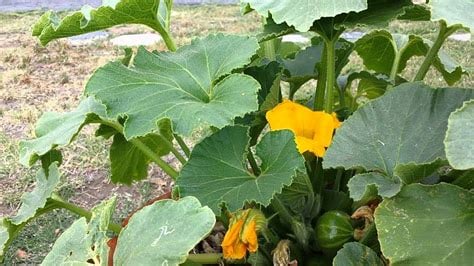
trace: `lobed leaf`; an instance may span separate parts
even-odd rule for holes
[[[330,168],[343,167],[347,169],[361,167],[369,171],[378,171],[390,176],[397,175],[404,181],[403,171],[395,171],[397,166],[410,164],[413,166],[420,165],[425,168],[427,164],[437,163],[439,159],[446,159],[443,142],[450,113],[460,107],[464,101],[474,98],[474,90],[470,89],[443,88],[433,89],[421,83],[406,83],[394,88],[383,96],[368,103],[359,109],[338,129],[331,145],[327,151],[323,164],[324,168]],[[418,176],[419,181],[424,176]]]
[[[389,198],[395,196],[399,192],[401,188],[401,184],[398,178],[392,178],[378,173],[370,172],[372,173],[359,174],[352,177],[349,181],[347,185],[349,189],[350,195],[351,198],[356,201],[360,201],[370,193],[374,191],[380,196]]]
[[[176,183],[182,196],[195,196],[201,203],[210,207],[217,216],[220,212],[223,202],[231,212],[241,208],[245,203],[254,201],[265,206],[269,205],[274,195],[281,192],[284,186],[290,185],[298,170],[304,169],[304,160],[297,150],[293,134],[289,131],[274,131],[267,133],[256,147],[257,153],[262,162],[260,166],[261,174],[256,176],[247,169],[246,159],[250,138],[248,134],[248,128],[240,126],[234,126],[225,128],[205,139],[195,147],[188,162],[183,168]]]
[[[83,6],[81,10],[68,15],[61,20],[57,14],[50,11],[44,14],[33,27],[33,35],[38,36],[43,46],[55,39],[73,36],[108,28],[114,26],[122,24],[142,24],[148,26],[162,34],[169,30],[169,26],[172,2],[171,0],[103,0],[101,6],[95,9],[87,5]]]
[[[73,223],[56,241],[51,250],[40,265],[87,265],[91,261],[99,261],[101,265],[107,265],[108,248],[107,243],[108,239],[107,234],[108,226],[115,207],[116,199],[115,197],[101,203],[92,209],[92,215],[89,224],[84,216]]]
[[[334,258],[332,266],[383,266],[384,264],[382,261],[372,249],[364,245],[357,242],[350,242],[345,244],[344,244],[343,248],[339,250]]]
[[[151,159],[146,155],[133,144],[127,141],[122,134],[115,134],[113,140],[109,153],[111,165],[111,178],[112,182],[130,185],[133,181],[138,181],[147,177],[148,173],[148,167]],[[173,141],[173,136],[170,128],[170,124],[167,122],[160,125],[160,134],[152,133],[138,139],[160,156],[164,156],[170,152],[170,148],[164,144],[164,140],[169,141]]]
[[[470,265],[474,259],[472,251],[474,247],[474,210],[473,206],[474,194],[457,186],[443,183],[430,186],[415,184],[405,186],[399,194],[393,198],[384,200],[375,211],[375,220],[382,252],[392,265]]]
[[[52,149],[58,146],[64,146],[70,143],[84,125],[92,121],[96,115],[101,116],[105,116],[105,107],[92,98],[90,97],[83,100],[75,110],[65,113],[50,112],[43,114],[37,123],[35,132],[36,138],[34,139],[24,141],[20,141],[20,163],[26,166],[30,166],[36,162],[40,156],[45,154]]]
[[[337,82],[340,89],[345,95],[346,106],[352,110],[356,110],[361,102],[377,98],[384,94],[388,86],[393,84],[389,79],[387,75],[378,73],[374,73],[367,71],[361,71],[359,72],[353,72],[347,75],[343,75],[339,76]],[[355,80],[359,80],[356,91],[351,90],[352,84]]]
[[[265,23],[263,27],[263,31],[256,36],[258,38],[259,42],[263,42],[265,41],[274,39],[284,35],[289,34],[295,32],[295,29],[287,25],[285,22],[277,24],[272,18],[270,14],[269,16],[265,18]]]
[[[428,4],[429,4],[431,11],[432,16],[432,20],[444,20],[448,22],[448,24],[461,24],[471,29],[474,28],[474,16],[472,10],[474,10],[474,0],[430,0]]]
[[[179,201],[169,200],[164,200],[158,201],[136,212],[130,219],[128,224],[119,235],[118,242],[114,255],[114,265],[178,265],[185,262],[188,255],[191,249],[210,233],[214,226],[216,220],[213,212],[207,207],[202,207],[199,201],[193,197],[183,197]]]
[[[164,119],[170,119],[173,126],[173,131],[181,135],[190,135],[193,130],[204,125],[220,128],[233,123],[234,118],[258,109],[257,96],[260,86],[253,78],[242,74],[231,74],[233,70],[242,67],[248,63],[258,48],[258,43],[254,38],[217,34],[193,41],[190,45],[182,47],[175,53],[166,52],[152,53],[140,48],[134,60],[133,67],[128,68],[119,62],[110,63],[98,69],[91,78],[86,87],[86,93],[93,96],[106,105],[108,114],[112,117],[125,116],[124,135],[127,140],[153,132],[157,127],[157,122]]]
[[[323,64],[325,63],[323,56],[324,44],[322,38],[318,37],[312,38],[312,45],[296,53],[294,58],[280,59],[285,69],[284,73],[285,75],[285,80],[296,85],[298,88],[310,79],[317,79],[322,68],[324,68]],[[343,68],[349,61],[348,59],[353,50],[354,46],[352,43],[344,39],[340,38],[335,44],[336,68],[336,75],[339,75]]]
[[[413,4],[411,0],[367,0],[368,5],[367,9],[360,12],[352,12],[348,14],[342,14],[337,16],[333,21],[335,27],[343,27],[350,28],[364,26],[379,28],[388,26],[390,22],[402,16],[406,15],[406,13],[413,9],[415,5]],[[331,18],[326,18],[326,24]]]
[[[45,207],[47,199],[50,198],[52,193],[56,187],[60,180],[60,174],[56,163],[52,163],[49,167],[47,172],[42,168],[37,172],[36,177],[36,187],[30,192],[25,193],[22,197],[21,201],[22,203],[16,215],[10,218],[10,221],[15,225],[19,225],[27,221],[31,218],[34,217],[38,209]]]
[[[379,28],[388,27],[390,22],[396,19],[404,17],[404,19],[412,19],[414,14],[412,12],[415,7],[411,0],[367,0],[367,6],[364,10],[357,12],[352,12],[340,14],[334,17],[324,17],[314,22],[313,27],[310,29],[318,32],[332,39],[335,33],[335,29],[353,28],[362,27]]]
[[[474,100],[471,100],[464,103],[462,107],[455,111],[449,116],[448,123],[448,128],[444,142],[446,152],[446,156],[451,166],[452,166],[456,169],[465,170],[474,168],[474,140],[473,136],[474,128]]]
[[[302,217],[306,218],[306,221],[310,221],[315,218],[320,210],[321,199],[321,195],[315,195],[312,184],[306,172],[298,172],[294,177],[293,181],[290,186],[284,187],[281,194],[277,198],[285,205],[287,209],[292,211],[296,215],[302,215]]]
[[[331,0],[315,0],[303,1],[281,0],[270,0],[266,1],[256,0],[241,0],[242,3],[247,3],[261,15],[267,17],[270,12],[272,17],[276,23],[281,23],[285,22],[299,31],[308,31],[313,24],[314,21],[324,17],[333,17],[339,14],[355,11],[356,12],[364,10],[367,8],[367,0],[340,0],[337,4]]]
[[[245,74],[251,76],[259,82],[261,86],[261,88],[258,93],[258,103],[259,107],[257,111],[246,115],[242,118],[238,117],[235,121],[236,124],[247,126],[250,126],[250,130],[249,134],[251,137],[251,146],[255,145],[262,131],[267,124],[265,116],[266,111],[270,110],[280,102],[280,86],[282,67],[277,61],[272,61],[265,65],[248,67],[244,71]]]
[[[399,57],[397,73],[401,73],[406,67],[408,60],[414,56],[425,56],[433,44],[430,40],[425,39],[415,35],[392,34],[385,30],[375,30],[365,35],[360,39],[356,43],[355,49],[359,55],[363,60],[365,66],[369,69],[385,74],[390,75],[397,56]],[[447,83],[451,85],[460,80],[463,74],[467,74],[460,64],[454,61],[451,57],[441,50],[434,59],[433,66],[440,72]]]

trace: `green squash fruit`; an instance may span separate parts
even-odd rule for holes
[[[351,223],[351,219],[349,215],[343,212],[339,211],[330,211],[325,213],[318,219],[315,230],[316,234],[316,239],[320,247],[324,249],[331,250],[336,250],[342,247],[344,243],[350,241],[353,237],[353,232],[354,230]]]

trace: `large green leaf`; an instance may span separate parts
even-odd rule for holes
[[[414,6],[411,0],[368,0],[368,8],[360,12],[352,12],[348,14],[343,14],[339,15],[334,19],[334,23],[336,27],[340,26],[349,27],[357,27],[363,25],[371,27],[384,27],[388,26],[390,22],[405,14],[407,10],[411,10]],[[328,17],[324,20],[330,20]]]
[[[38,37],[44,46],[52,40],[67,37],[73,36],[108,28],[116,25],[125,24],[144,24],[154,29],[162,34],[169,31],[169,26],[172,1],[168,0],[103,0],[103,5],[96,9],[86,5],[79,11],[68,15],[61,20],[57,14],[50,11],[44,14],[33,27],[33,35]]]
[[[258,97],[259,111],[264,112],[271,109],[279,103],[279,81],[280,81],[279,77],[282,71],[281,65],[277,61],[272,61],[265,65],[257,66],[253,66],[245,69],[244,73],[252,77],[260,83],[261,87],[258,93]]]
[[[388,27],[390,22],[398,18],[403,16],[407,19],[412,19],[413,13],[412,11],[415,6],[411,0],[367,0],[368,7],[364,10],[359,12],[353,12],[341,14],[334,17],[325,17],[315,22],[311,29],[331,38],[335,35],[335,29],[350,28],[364,26],[372,28],[383,28]],[[407,14],[407,12],[411,12],[411,14]]]
[[[72,224],[56,241],[52,249],[45,258],[41,265],[87,265],[93,258],[95,262],[99,259],[100,265],[105,266],[108,260],[107,229],[115,207],[116,198],[112,198],[104,202],[93,208],[91,220],[88,224],[84,216]]]
[[[44,114],[37,122],[35,134],[36,138],[31,140],[21,141],[20,144],[20,161],[24,166],[29,166],[36,162],[40,156],[45,154],[50,150],[58,146],[64,146],[70,143],[85,124],[91,122],[96,115],[105,116],[105,107],[90,97],[83,100],[76,109],[70,112],[64,113],[49,112]]]
[[[319,71],[325,67],[323,57],[324,44],[321,37],[316,37],[311,40],[312,45],[296,53],[294,58],[281,59],[281,61],[285,69],[284,73],[285,75],[285,81],[292,83],[298,88],[310,79],[317,79],[319,76]],[[354,44],[344,39],[340,38],[335,44],[336,68],[336,75],[339,75],[345,65],[349,62],[348,58],[352,52],[354,47]]]
[[[474,99],[468,102],[465,102],[463,106],[451,114],[448,121],[448,128],[445,140],[446,156],[450,164],[456,169],[466,170],[467,169],[474,168],[474,139],[473,135],[474,129]]]
[[[263,31],[257,35],[258,40],[261,42],[273,39],[296,31],[295,30],[294,28],[289,26],[288,25],[287,23],[283,23],[277,24],[272,18],[270,14],[266,19],[265,17],[265,23],[263,27]]]
[[[242,207],[244,203],[254,201],[265,206],[269,204],[274,195],[281,192],[284,186],[290,185],[297,171],[304,168],[304,160],[297,150],[293,134],[289,131],[274,131],[267,133],[256,147],[257,153],[261,160],[261,174],[257,177],[249,171],[245,160],[248,150],[249,143],[248,128],[240,126],[234,126],[225,128],[204,140],[195,147],[188,162],[183,168],[177,180],[181,196],[196,196],[203,204],[208,206],[218,215],[220,214],[222,203],[226,204],[229,211],[234,211]]]
[[[25,193],[22,197],[22,204],[16,215],[10,218],[10,220],[13,224],[18,225],[25,222],[36,215],[37,210],[44,207],[48,198],[49,198],[59,182],[60,176],[56,163],[49,165],[48,174],[46,174],[44,169],[39,170],[36,175],[36,186],[31,192]]]
[[[251,137],[251,146],[255,145],[262,131],[267,124],[265,113],[280,103],[281,92],[280,91],[280,86],[282,67],[277,61],[273,61],[265,65],[257,66],[253,66],[245,69],[244,73],[253,77],[260,83],[261,87],[258,93],[258,104],[259,106],[258,111],[248,114],[241,118],[236,118],[236,124],[239,124],[251,127],[249,134]]]
[[[55,244],[52,249],[45,258],[42,263],[42,265],[55,265],[68,263],[73,264],[84,265],[89,258],[89,254],[90,244],[87,234],[87,220],[83,217],[76,221],[56,240]]]
[[[471,11],[474,10],[474,0],[430,0],[429,4],[431,8],[432,20],[444,20],[448,22],[448,24],[462,24],[470,29],[474,28],[474,13]]]
[[[114,265],[178,265],[185,262],[190,250],[206,236],[210,233],[214,226],[216,220],[213,212],[207,207],[202,207],[199,201],[193,197],[186,197],[179,200],[180,201],[168,200],[157,201],[153,204],[142,209],[134,214],[127,225],[120,234],[114,256]]]
[[[385,30],[375,30],[365,35],[360,39],[356,43],[355,49],[359,55],[363,60],[365,66],[369,69],[385,74],[390,75],[395,61],[398,56],[399,59],[397,69],[397,73],[401,73],[406,67],[408,60],[414,56],[425,56],[433,44],[431,41],[414,35],[392,34]],[[459,63],[455,62],[452,58],[443,51],[440,51],[434,60],[433,65],[443,76],[446,82],[451,85],[458,81],[466,72]]]
[[[375,212],[375,220],[381,248],[385,257],[390,260],[390,265],[471,265],[474,260],[474,211],[474,194],[457,186],[442,183],[437,185],[429,186],[418,184],[412,184],[404,187],[398,195],[391,199],[385,199]]]
[[[373,73],[366,71],[361,71],[359,72],[353,72],[347,75],[343,75],[339,76],[337,81],[340,89],[346,95],[345,99],[347,107],[354,111],[357,109],[360,103],[369,100],[377,98],[384,94],[388,86],[393,84],[389,79],[388,75],[377,73]],[[351,89],[352,85],[355,80],[359,80],[356,91]]]
[[[127,141],[122,134],[115,134],[110,150],[111,174],[111,180],[115,183],[130,184],[134,181],[138,181],[147,177],[148,173],[148,167],[151,159],[146,155],[133,144]],[[152,133],[138,139],[160,156],[164,156],[170,152],[170,147],[164,144],[164,141],[171,142],[173,138],[169,123],[167,122],[160,125],[160,134]]]
[[[362,200],[369,193],[375,190],[377,194],[383,197],[393,197],[400,191],[401,187],[400,181],[396,178],[391,178],[378,173],[371,172],[371,173],[360,174],[356,175],[350,179],[347,185],[348,186],[351,198],[357,201]]]
[[[384,264],[382,261],[373,250],[366,246],[357,242],[351,242],[344,244],[343,248],[338,251],[333,261],[333,266],[383,266]]]
[[[3,260],[4,253],[7,247],[7,243],[8,243],[10,237],[9,228],[9,222],[5,219],[7,218],[0,217],[0,264]]]
[[[320,210],[321,206],[320,205],[322,200],[320,195],[315,195],[312,184],[306,172],[298,172],[295,176],[293,181],[291,185],[283,188],[281,195],[278,196],[278,199],[290,210],[296,215],[302,215],[307,221],[311,221],[317,215]]]
[[[293,26],[299,31],[308,31],[313,24],[314,21],[324,17],[332,17],[342,13],[355,12],[361,11],[367,9],[367,0],[342,0],[337,2],[337,4],[332,0],[313,0],[303,1],[281,0],[270,0],[266,1],[256,0],[240,0],[244,3],[247,3],[261,15],[267,17],[270,12],[275,22],[280,23],[286,22],[288,25]]]
[[[378,171],[390,176],[398,175],[405,182],[402,171],[396,172],[396,167],[402,165],[423,165],[430,164],[445,158],[444,146],[443,142],[447,126],[448,117],[450,113],[460,107],[464,101],[474,98],[474,90],[450,88],[446,89],[433,89],[421,83],[406,83],[394,88],[383,96],[359,108],[336,132],[335,138],[326,153],[323,167],[328,168],[343,167],[347,169],[361,167],[369,171]]]
[[[239,68],[250,62],[250,58],[254,55],[258,47],[258,42],[253,38],[218,34],[194,40],[191,45],[182,47],[175,53],[163,52],[155,54],[140,48],[134,60],[133,67],[128,68],[119,62],[110,63],[96,71],[89,81],[86,87],[86,93],[95,97],[107,106],[107,111],[112,117],[127,116],[123,131],[126,139],[146,135],[157,128],[157,122],[163,119],[170,119],[175,133],[182,135],[190,135],[193,130],[204,125],[208,125],[220,128],[233,123],[234,118],[256,110],[258,108],[257,101],[257,93],[260,87],[257,81],[247,75],[239,74],[230,74],[234,69]]]

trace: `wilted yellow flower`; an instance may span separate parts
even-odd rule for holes
[[[269,123],[271,130],[280,130],[287,129],[292,131],[296,137],[296,142],[299,152],[302,153],[308,151],[320,157],[323,157],[327,147],[329,147],[335,129],[339,127],[341,123],[337,118],[335,113],[330,114],[320,111],[313,111],[305,106],[293,102],[289,100],[285,100],[266,113],[266,118]]]
[[[225,259],[243,259],[248,251],[253,253],[258,250],[258,239],[257,234],[262,228],[266,226],[266,221],[264,215],[259,210],[253,209],[248,209],[236,213],[231,218],[229,228],[222,243],[223,253]]]

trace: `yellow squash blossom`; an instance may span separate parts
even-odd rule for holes
[[[238,212],[231,217],[229,228],[222,243],[223,253],[225,259],[243,259],[248,251],[254,254],[258,249],[258,239],[257,234],[262,228],[266,226],[266,221],[264,215],[259,210],[253,209],[249,209]]]
[[[327,147],[329,147],[335,129],[339,127],[341,123],[337,118],[335,113],[331,114],[319,111],[313,111],[305,106],[293,102],[289,100],[285,100],[266,113],[266,118],[269,123],[271,130],[280,130],[287,129],[292,131],[296,137],[296,142],[299,152],[302,153],[308,151],[320,157],[323,157]]]

